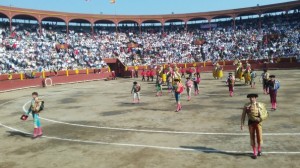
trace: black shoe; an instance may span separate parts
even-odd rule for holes
[[[258,156],[262,156],[262,152],[260,150],[258,153]]]
[[[257,159],[257,157],[258,156],[254,155],[250,158],[255,159]]]
[[[34,136],[36,137],[32,136],[31,139],[34,140],[38,138],[38,136]]]

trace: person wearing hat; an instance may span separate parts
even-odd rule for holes
[[[155,73],[152,68],[150,71],[150,74],[151,82],[153,82]]]
[[[194,68],[192,67],[190,67],[188,72],[189,78],[191,78],[194,71]]]
[[[186,80],[185,84],[187,91],[188,101],[192,100],[191,99],[191,94],[192,90],[193,82],[190,78],[191,77],[187,77]]]
[[[262,70],[264,71],[261,75],[261,76],[263,87],[264,94],[267,94],[267,82],[268,84],[270,74],[269,74],[267,69]]]
[[[183,93],[184,87],[180,81],[179,79],[175,78],[174,81],[173,89],[175,94],[175,98],[177,106],[176,112],[179,112],[182,108],[180,100],[181,95],[182,91]]]
[[[149,69],[146,73],[147,81],[148,83],[150,80],[150,71]]]
[[[213,77],[216,79],[221,79],[223,76],[223,67],[218,64],[220,63],[216,63],[215,65],[214,63]]]
[[[264,108],[264,104],[262,103],[257,102],[257,99],[258,95],[256,94],[248,94],[247,97],[248,98],[250,99],[250,102],[245,104],[243,110],[243,112],[241,118],[241,130],[243,130],[246,114],[248,118],[248,125],[250,136],[250,141],[253,151],[253,156],[251,156],[255,159],[258,157],[256,156],[261,156],[262,154],[261,146],[263,142],[262,135],[262,120],[260,116],[261,110],[263,106]],[[257,150],[256,147],[256,142],[257,144]]]
[[[168,89],[168,93],[171,93],[172,91],[173,86],[172,85],[172,79],[171,74],[170,76],[168,72],[166,82]]]
[[[200,70],[201,72],[200,67],[199,65],[196,69],[196,74],[199,79],[200,77]]]
[[[243,76],[245,81],[245,85],[247,85],[251,84],[251,68],[250,67],[246,67],[243,73]]]
[[[234,64],[235,66],[236,64],[235,77],[236,78],[241,80],[242,79],[243,71],[243,66],[241,61],[240,60],[236,60]]]
[[[181,67],[180,66],[181,78],[184,78],[185,76],[185,69]]]
[[[134,78],[138,78],[138,68],[139,70],[138,66],[135,66],[134,69]]]
[[[43,135],[43,134],[40,121],[39,115],[42,110],[43,110],[44,106],[44,100],[43,102],[40,98],[39,100],[38,93],[33,91],[32,96],[31,104],[27,112],[25,112],[25,116],[23,120],[26,120],[29,114],[32,113],[33,120],[34,124],[34,127],[33,138],[36,138]]]
[[[233,96],[234,90],[235,79],[232,74],[233,73],[229,73],[229,75],[227,79],[226,84],[227,84],[229,88],[229,92],[231,97]]]
[[[247,59],[245,67],[246,71],[251,71],[251,65]]]
[[[157,96],[162,96],[162,86],[163,82],[161,77],[158,77],[156,81],[156,93],[157,91],[156,96],[159,97]]]
[[[145,77],[146,73],[144,68],[141,73],[142,79],[142,81],[145,81]]]
[[[140,103],[140,92],[141,88],[140,84],[139,84],[135,81],[134,83],[133,81],[133,86],[131,90],[131,94],[133,94],[133,103]]]
[[[270,75],[270,79],[267,83],[267,94],[268,92],[270,96],[270,100],[272,105],[272,110],[276,110],[277,108],[277,92],[280,87],[280,83],[279,81],[275,79],[275,75]]]
[[[200,75],[198,76],[195,72],[193,79],[192,79],[194,86],[194,94],[195,96],[199,94],[199,87],[198,86],[201,80]]]
[[[255,79],[257,76],[257,75],[254,69],[252,69],[250,75],[251,79],[250,82],[251,88],[255,88],[255,83],[256,85]]]

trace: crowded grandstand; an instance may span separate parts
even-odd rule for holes
[[[44,22],[42,26],[30,16],[17,16],[11,24],[3,13],[0,25],[0,56],[0,74],[34,71],[40,72],[45,71],[54,71],[70,69],[102,68],[107,66],[103,59],[106,58],[118,58],[125,66],[148,65],[152,65],[168,63],[216,62],[222,60],[258,60],[267,59],[272,63],[274,59],[280,58],[297,57],[299,61],[300,49],[300,25],[299,20],[300,16],[300,12],[298,8],[293,8],[287,11],[277,10],[271,11],[267,11],[258,16],[257,14],[250,14],[237,16],[234,20],[230,17],[226,16],[217,17],[209,22],[202,18],[195,19],[184,23],[179,20],[172,20],[167,24],[163,25],[150,21],[142,26],[130,21],[121,23],[117,28],[114,23],[97,24],[91,29],[89,25],[81,24],[85,20],[76,20],[78,24],[69,25],[67,28],[61,21],[53,18]]]

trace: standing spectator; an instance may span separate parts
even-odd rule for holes
[[[140,84],[136,83],[138,82],[133,82],[133,85],[131,90],[131,94],[133,94],[133,103],[140,103],[140,92],[141,88]]]

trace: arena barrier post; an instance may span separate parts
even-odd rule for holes
[[[69,76],[69,73],[67,69],[66,72],[66,76]]]
[[[281,60],[279,56],[277,59],[277,63],[280,63]]]
[[[42,78],[45,79],[45,71],[43,69],[42,74]]]
[[[294,62],[293,61],[292,57],[290,57],[290,63]]]
[[[12,80],[13,77],[12,74],[8,74],[8,80]]]
[[[204,62],[203,66],[206,67],[206,62]]]
[[[87,67],[86,72],[87,76],[89,73],[89,69]]]
[[[226,64],[226,63],[223,59],[223,66],[227,65]]]
[[[23,73],[20,73],[20,80],[21,80],[25,79],[23,77]]]

